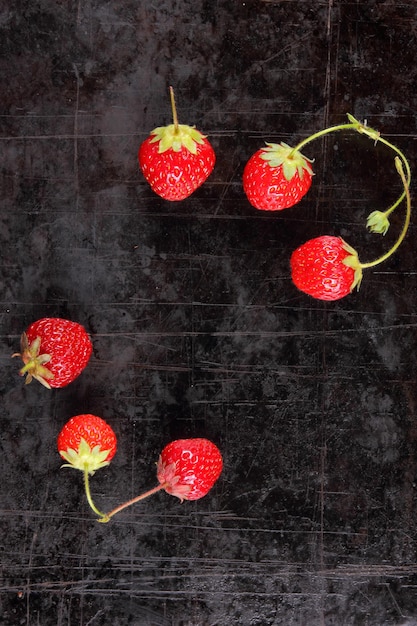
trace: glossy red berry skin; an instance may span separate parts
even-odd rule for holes
[[[76,322],[60,318],[42,318],[31,324],[21,338],[21,353],[13,356],[21,356],[25,364],[20,373],[27,376],[26,382],[30,382],[34,377],[46,387],[55,388],[61,388],[72,382],[79,376],[86,366],[92,353],[92,342],[84,327]]]
[[[91,414],[82,414],[73,417],[66,423],[60,432],[57,439],[57,445],[58,451],[62,458],[67,461],[69,466],[91,473],[102,467],[107,466],[117,452],[117,438],[112,428],[106,421],[99,417]]]
[[[166,492],[183,500],[198,500],[208,493],[221,474],[223,466],[222,456],[218,448],[209,440],[202,438],[182,439],[171,442],[163,450],[160,456],[157,467],[157,475],[159,482],[163,485]]]
[[[360,265],[355,251],[346,244],[340,237],[328,236],[321,236],[314,239],[309,240],[294,251],[290,260],[292,279],[294,283],[300,290],[317,299],[331,301],[340,299],[351,293],[354,286],[360,283],[361,274]],[[350,265],[346,263],[352,261]]]
[[[298,167],[294,165],[292,173],[285,175],[284,164],[273,165],[274,160],[268,161],[269,156],[274,152],[269,148],[264,148],[257,151],[247,162],[243,172],[243,189],[250,203],[259,210],[272,211],[279,211],[294,206],[303,198],[310,188],[312,183],[312,171],[306,159],[300,155]],[[282,147],[275,144],[268,144],[278,149]]]
[[[207,139],[202,136],[201,143],[196,143],[195,154],[183,145],[178,152],[171,148],[159,153],[159,142],[155,142],[151,134],[141,145],[138,152],[138,159],[140,167],[145,178],[155,193],[166,200],[173,201],[180,201],[188,197],[199,187],[203,184],[212,172],[216,161],[215,152]]]

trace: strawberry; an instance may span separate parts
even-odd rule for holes
[[[89,361],[92,351],[92,343],[84,327],[75,322],[59,318],[43,318],[31,324],[21,337],[21,352],[11,355],[21,357],[25,365],[20,371],[20,375],[27,375],[25,383],[30,383],[34,378],[47,388],[58,388],[66,386],[78,377]]]
[[[290,262],[293,283],[301,290],[319,300],[338,300],[349,294],[355,286],[359,287],[362,276],[362,268],[356,251],[341,238],[332,236],[321,236],[308,241],[293,252]]]
[[[273,211],[280,210],[291,207],[298,203],[308,191],[312,182],[313,171],[310,165],[312,161],[283,142],[279,144],[266,143],[266,147],[259,150],[253,155],[246,164],[243,174],[243,189],[250,203],[257,209]]]
[[[57,445],[60,456],[67,462],[63,467],[71,467],[92,474],[97,470],[108,465],[116,453],[117,447],[117,438],[112,428],[101,418],[97,416],[89,414],[83,414],[72,417],[64,426],[58,436]]]
[[[184,439],[173,441],[164,448],[160,456],[157,466],[157,478],[167,493],[176,496],[182,500],[198,500],[207,494],[219,477],[223,466],[222,457],[217,447],[207,439],[196,438],[194,439]]]
[[[187,198],[206,180],[213,170],[216,158],[213,148],[204,135],[194,127],[178,124],[173,90],[171,86],[170,91],[174,123],[164,127],[155,128],[140,146],[138,153],[138,159],[140,167],[145,178],[155,193],[168,201],[178,201]]]
[[[115,514],[134,504],[163,489],[169,494],[177,497],[181,500],[198,500],[208,493],[221,474],[223,466],[222,456],[218,448],[209,440],[202,438],[193,439],[186,439],[176,440],[168,444],[162,451],[157,464],[157,476],[159,484],[150,490],[118,506],[106,514],[99,513],[100,517],[99,521],[104,523],[109,521]]]

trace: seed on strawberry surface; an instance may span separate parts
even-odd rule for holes
[[[25,384],[31,383],[33,377],[48,389],[64,387],[75,380],[85,368],[90,358],[92,351],[92,343],[84,327],[76,322],[60,318],[42,318],[31,324],[21,337],[21,352],[13,354],[12,357],[21,357],[25,365],[20,371],[20,375],[26,376]]]

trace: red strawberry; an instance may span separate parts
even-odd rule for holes
[[[173,441],[164,448],[160,456],[157,467],[157,478],[167,493],[176,496],[182,500],[196,500],[206,495],[220,476],[223,466],[222,457],[217,447],[207,439],[196,438],[194,439],[184,439]]]
[[[192,194],[206,180],[213,170],[216,158],[213,148],[204,135],[193,127],[178,124],[173,91],[171,87],[170,89],[174,123],[168,126],[155,128],[141,145],[138,152],[139,164],[145,178],[155,193],[167,200],[174,201],[183,200]]]
[[[91,474],[102,467],[107,466],[114,456],[117,449],[117,441],[116,436],[112,428],[101,418],[97,416],[89,414],[82,414],[73,417],[65,424],[58,436],[57,443],[58,451],[62,458],[66,461],[65,467],[72,467]]]
[[[308,191],[312,182],[313,171],[310,165],[312,161],[283,142],[279,144],[267,143],[265,148],[259,150],[247,161],[243,174],[243,189],[250,203],[257,209],[273,211],[280,210],[291,207],[298,203]]]
[[[293,252],[290,262],[293,283],[302,291],[320,300],[338,300],[349,294],[355,286],[359,287],[362,276],[362,268],[358,258],[357,252],[339,237],[329,236],[322,236],[308,241]]]
[[[206,495],[220,476],[223,466],[222,456],[215,444],[203,438],[177,440],[170,443],[162,450],[157,466],[157,476],[159,483],[156,487],[118,506],[106,514],[99,513],[100,517],[99,521],[104,523],[109,521],[114,515],[128,507],[163,489],[170,494],[176,496],[181,500],[196,500]]]
[[[26,384],[30,383],[34,377],[47,388],[57,388],[66,386],[78,377],[89,361],[92,351],[92,343],[84,327],[75,322],[59,318],[43,318],[31,324],[21,338],[21,353],[16,353],[11,356],[21,356],[25,366],[19,371],[22,376],[26,374]]]

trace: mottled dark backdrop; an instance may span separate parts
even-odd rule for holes
[[[417,152],[417,6],[414,1],[262,0],[84,0],[20,0],[0,3],[1,316],[1,568],[0,623],[5,626],[345,626],[417,625],[416,412],[416,228],[414,222],[398,253],[381,266],[366,271],[360,291],[335,303],[316,302],[295,289],[289,275],[291,250],[319,233],[340,235],[357,248],[363,261],[374,258],[393,243],[404,220],[404,206],[397,210],[386,238],[367,233],[363,225],[370,210],[387,208],[401,192],[390,151],[362,136],[344,133],[311,144],[305,153],[315,160],[314,186],[301,204],[280,214],[264,214],[251,207],[242,193],[241,176],[246,159],[267,140],[294,143],[325,126],[344,122],[348,111],[375,128],[407,154],[413,167]],[[206,499],[182,503],[163,492],[123,513],[107,525],[97,524],[83,497],[82,474],[60,468],[55,436],[68,418],[80,412],[94,412],[109,421],[119,436],[119,451],[111,465],[93,476],[92,489],[99,508],[107,509],[155,484],[155,462],[163,445],[176,436],[207,436],[222,449],[225,463],[223,475]],[[137,148],[153,127],[170,122],[169,84],[175,87],[180,120],[207,132],[217,154],[217,167],[207,183],[188,200],[173,205],[153,195],[137,168]],[[36,383],[25,387],[11,354],[19,348],[19,335],[31,321],[46,315],[68,317],[85,325],[94,342],[94,355],[86,371],[70,387],[49,392]]]

